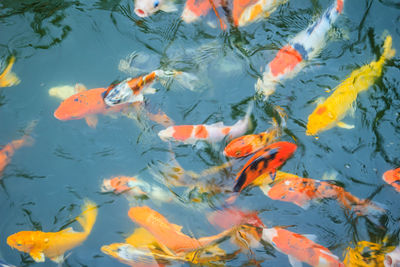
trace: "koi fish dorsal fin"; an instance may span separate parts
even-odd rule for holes
[[[44,251],[36,250],[38,249],[34,250],[36,249],[32,250],[31,249],[30,255],[35,261],[36,262],[44,262],[45,260],[45,256],[43,252]]]
[[[77,83],[75,86],[75,91],[78,93],[83,92],[87,90],[86,86],[80,83]]]
[[[61,255],[57,256],[50,258],[53,262],[60,264],[62,264],[64,261],[64,255]]]

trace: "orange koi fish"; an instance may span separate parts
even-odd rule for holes
[[[372,212],[384,212],[384,209],[377,206],[372,202],[368,200],[359,199],[343,189],[343,188],[335,185],[328,182],[295,176],[296,175],[291,176],[285,173],[286,174],[284,179],[278,180],[271,186],[267,184],[260,187],[264,194],[272,199],[281,201],[290,202],[303,208],[303,209],[307,209],[312,201],[327,199],[335,199],[344,207],[355,212],[359,215],[363,215]]]
[[[272,228],[264,228],[262,234],[262,239],[271,244],[279,251],[288,255],[290,264],[293,266],[301,266],[301,262],[309,263],[311,266],[326,267],[344,267],[344,264],[340,261],[338,257],[333,254],[326,248],[316,243],[304,236],[278,227]]]
[[[101,191],[104,192],[114,192],[115,194],[119,194],[124,193],[129,196],[139,198],[147,197],[155,201],[169,202],[173,200],[172,195],[168,192],[157,186],[152,185],[135,177],[119,176],[109,179],[104,179],[102,184]]]
[[[20,83],[20,80],[15,73],[11,71],[13,65],[15,61],[15,57],[13,56],[12,56],[8,64],[4,70],[0,75],[0,87],[8,87],[16,85]]]
[[[97,217],[97,207],[92,201],[86,200],[82,208],[82,214],[76,218],[77,222],[83,227],[83,232],[75,232],[71,227],[57,232],[27,231],[22,231],[12,235],[7,238],[7,244],[11,247],[23,252],[28,253],[37,262],[45,262],[45,256],[58,263],[62,263],[64,259],[64,253],[69,250],[70,250],[79,245],[86,240],[92,229]]]
[[[199,238],[199,239],[192,238],[186,235],[181,232],[182,226],[170,223],[166,218],[159,213],[146,206],[141,207],[133,207],[129,210],[128,215],[133,221],[143,227],[155,237],[157,241],[171,251],[170,254],[177,255],[202,248],[213,244],[232,233],[232,229],[224,231],[219,234],[212,236]]]
[[[204,141],[212,143],[221,142],[226,136],[230,139],[243,135],[247,130],[251,122],[250,120],[250,116],[252,108],[252,103],[248,109],[244,118],[237,121],[234,125],[230,126],[226,126],[221,122],[216,123],[209,125],[205,124],[197,125],[181,125],[171,126],[165,129],[160,131],[158,134],[161,140],[166,141],[179,141],[188,144],[194,144],[198,141]]]
[[[389,170],[384,173],[382,178],[385,182],[391,185],[395,188],[396,191],[400,192],[400,168],[396,168],[398,169]]]
[[[120,112],[124,108],[128,106],[122,105],[114,107],[110,107],[106,105],[103,99],[103,95],[108,90],[105,88],[99,88],[91,89],[87,90],[85,86],[78,83],[75,88],[79,92],[64,100],[56,110],[54,113],[54,117],[60,120],[75,120],[84,118],[90,127],[95,128],[98,121],[97,114],[107,114],[116,112]]]
[[[258,177],[265,173],[269,173],[274,177],[277,169],[289,158],[290,158],[297,148],[297,145],[287,142],[282,141],[274,143],[265,147],[250,158],[239,173],[237,175],[235,179],[236,183],[233,189],[234,192],[239,192],[250,184]]]

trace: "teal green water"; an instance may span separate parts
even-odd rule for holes
[[[170,157],[168,144],[160,140],[157,134],[164,127],[144,119],[140,123],[123,116],[100,116],[96,129],[89,128],[83,120],[59,121],[52,114],[61,101],[48,95],[48,90],[55,86],[83,83],[89,88],[105,87],[114,81],[128,78],[130,73],[119,71],[118,64],[133,52],[149,57],[137,66],[146,73],[156,68],[181,69],[197,75],[203,83],[199,90],[190,91],[171,81],[165,88],[157,83],[158,92],[145,98],[153,111],[161,109],[178,124],[196,124],[222,121],[229,126],[244,115],[249,101],[255,94],[254,85],[266,65],[286,42],[320,15],[333,2],[323,0],[299,1],[293,0],[280,7],[267,19],[239,29],[231,29],[225,32],[204,23],[185,24],[180,18],[180,12],[170,13],[161,12],[144,19],[135,16],[132,1],[43,1],[3,0],[0,4],[0,57],[4,60],[12,54],[17,58],[13,70],[21,79],[20,85],[0,89],[0,145],[20,137],[27,124],[33,120],[39,121],[32,134],[34,144],[18,150],[5,170],[1,181],[0,196],[0,258],[19,266],[52,266],[52,261],[37,264],[26,254],[10,248],[5,239],[13,233],[24,230],[59,231],[78,215],[84,198],[88,198],[99,204],[99,214],[92,233],[82,245],[73,249],[63,266],[125,266],[99,250],[102,245],[121,241],[137,227],[127,216],[129,205],[149,205],[174,223],[182,225],[185,233],[197,237],[215,234],[219,231],[207,222],[205,215],[220,205],[225,196],[218,195],[201,204],[156,203],[150,199],[129,204],[125,197],[100,193],[101,180],[118,175],[137,176],[151,184],[159,184],[149,170],[157,171],[158,161],[165,162]],[[321,134],[318,140],[305,135],[305,126],[318,98],[330,96],[325,90],[334,88],[353,70],[379,57],[385,34],[392,34],[394,48],[400,52],[400,6],[395,0],[359,0],[345,2],[344,14],[339,17],[322,52],[292,79],[286,80],[266,102],[257,99],[253,111],[251,132],[258,133],[270,127],[273,104],[282,107],[289,116],[282,140],[295,142],[299,148],[281,170],[302,176],[320,179],[326,173],[337,173],[336,182],[358,198],[369,198],[383,205],[388,212],[373,223],[366,218],[349,215],[334,199],[316,203],[306,210],[289,203],[274,201],[264,196],[258,188],[246,189],[234,204],[244,209],[259,211],[259,216],[267,226],[291,225],[290,230],[300,234],[316,234],[318,243],[328,248],[342,259],[344,251],[350,244],[361,240],[378,241],[388,235],[393,245],[398,245],[400,210],[398,206],[400,195],[380,178],[385,171],[399,167],[400,101],[400,61],[398,55],[385,66],[382,78],[357,98],[355,117],[346,117],[345,121],[356,126],[353,130],[334,128]],[[223,143],[213,147],[172,144],[177,160],[186,169],[198,171],[227,162],[222,153]],[[255,259],[262,266],[289,266],[288,257],[266,244],[243,253],[226,262],[227,266],[253,265]],[[214,176],[224,185],[232,185],[236,174],[246,161],[242,160],[226,173]],[[221,246],[231,253],[237,248],[226,240]],[[175,188],[176,193],[185,198],[185,188]],[[178,10],[183,9],[183,3],[178,2]],[[80,229],[74,222],[73,229]]]

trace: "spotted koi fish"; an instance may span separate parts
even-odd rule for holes
[[[310,205],[311,201],[315,201],[325,199],[335,199],[345,208],[354,212],[359,215],[364,215],[370,213],[383,213],[385,210],[379,207],[372,202],[367,200],[360,199],[345,190],[341,187],[335,185],[328,182],[306,178],[299,177],[288,173],[279,172],[272,186],[266,184],[260,187],[264,194],[272,199],[281,201],[290,202],[305,209],[307,209]]]
[[[234,125],[230,126],[226,126],[221,122],[209,125],[205,124],[197,125],[178,125],[172,126],[160,131],[158,134],[161,140],[166,141],[179,141],[188,144],[194,144],[198,141],[205,141],[210,143],[214,143],[222,141],[225,138],[231,139],[242,135],[246,132],[251,122],[250,120],[250,116],[252,108],[252,103],[248,109],[244,118],[239,120]]]
[[[368,89],[382,74],[382,70],[385,62],[395,56],[395,51],[392,47],[392,38],[389,34],[386,38],[383,46],[384,50],[382,55],[378,61],[374,61],[352,72],[349,77],[344,80],[326,100],[319,104],[313,112],[309,115],[306,132],[307,135],[316,135],[321,132],[336,126],[348,129],[354,128],[354,126],[345,124],[341,121],[352,107],[359,93]]]
[[[280,49],[274,59],[267,65],[262,78],[258,80],[255,86],[257,92],[263,94],[266,98],[274,92],[277,85],[282,81],[293,76],[302,69],[305,64],[305,61],[312,59],[318,54],[324,45],[327,34],[332,25],[338,17],[343,11],[344,0],[336,0],[334,4],[327,9],[320,18],[303,31],[298,34],[286,45]]]
[[[11,71],[13,65],[15,61],[15,57],[13,56],[12,56],[8,63],[8,64],[1,74],[0,75],[0,87],[8,87],[16,85],[20,83],[20,80],[15,73]]]
[[[271,228],[264,228],[262,234],[262,239],[271,244],[279,251],[288,255],[289,261],[293,267],[297,266],[301,266],[301,262],[304,262],[312,266],[325,267],[344,267],[344,264],[339,259],[339,258],[326,248],[309,239],[305,236],[277,227]]]
[[[64,253],[69,250],[70,250],[79,245],[86,240],[92,229],[97,217],[97,207],[92,201],[86,201],[82,208],[82,214],[75,219],[80,223],[84,231],[82,232],[75,232],[71,227],[57,232],[27,231],[22,231],[12,235],[7,238],[7,244],[11,247],[23,252],[28,253],[37,262],[44,262],[46,257],[50,258],[53,262],[62,263],[64,260]]]
[[[385,182],[391,185],[395,188],[396,191],[400,192],[400,168],[396,168],[398,169],[389,170],[384,173],[382,178]]]

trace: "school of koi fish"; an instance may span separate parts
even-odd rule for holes
[[[264,195],[272,200],[290,203],[305,210],[318,201],[322,206],[327,199],[332,199],[350,216],[366,218],[370,223],[379,226],[382,217],[389,212],[385,206],[368,198],[360,198],[345,190],[342,184],[333,177],[325,177],[321,180],[303,177],[282,171],[281,167],[299,152],[301,144],[293,137],[283,139],[288,118],[285,108],[271,105],[274,115],[271,121],[271,127],[262,132],[250,133],[253,127],[251,118],[257,101],[267,102],[281,84],[301,73],[305,66],[320,54],[328,40],[328,34],[336,22],[346,10],[346,0],[335,0],[317,19],[282,46],[273,59],[266,64],[262,75],[254,81],[255,95],[243,103],[242,117],[232,124],[225,125],[223,121],[207,124],[177,124],[161,109],[155,113],[149,110],[146,101],[146,95],[156,94],[160,91],[151,87],[158,82],[164,86],[170,79],[192,90],[199,81],[195,74],[181,70],[157,69],[136,77],[130,77],[103,87],[87,89],[83,84],[55,86],[48,91],[48,95],[61,101],[53,115],[58,121],[84,120],[88,126],[95,129],[99,122],[98,115],[122,116],[149,119],[164,129],[154,133],[155,137],[168,144],[169,162],[156,162],[157,167],[149,172],[160,184],[156,185],[138,176],[117,175],[99,181],[101,193],[125,198],[131,207],[124,212],[127,221],[131,221],[133,233],[121,240],[113,240],[99,248],[101,252],[128,266],[167,266],[177,264],[187,264],[203,266],[229,266],[229,262],[243,252],[250,258],[261,245],[273,247],[276,254],[281,253],[289,257],[282,265],[300,266],[304,263],[313,266],[400,266],[400,245],[396,247],[386,238],[382,240],[365,240],[349,245],[342,255],[335,255],[329,248],[329,244],[311,233],[305,234],[291,231],[291,225],[277,225],[272,221],[260,219],[259,215],[263,211],[240,208],[240,199],[247,198],[250,188],[259,188]],[[317,100],[315,110],[308,116],[303,134],[318,141],[321,134],[337,126],[346,131],[356,127],[342,122],[346,116],[353,113],[358,94],[362,94],[380,80],[396,54],[391,34],[385,31],[382,39],[379,58],[368,58],[368,64],[350,69],[325,100]],[[102,214],[101,206],[84,197],[81,214],[71,220],[58,232],[24,229],[7,237],[7,246],[21,252],[21,257],[30,256],[34,262],[45,262],[46,258],[61,265],[65,262],[70,254],[88,238],[96,224],[96,218]],[[204,21],[222,31],[246,26],[265,19],[290,0],[186,0],[180,19],[185,23]],[[198,237],[173,222],[176,220],[161,208],[166,202],[180,207],[197,206],[199,211],[220,233]],[[184,169],[177,160],[175,149],[181,145],[190,146],[193,151],[211,148],[225,157],[227,161],[199,172]],[[15,154],[34,145],[33,133],[39,122],[33,121],[26,126],[21,137],[11,141],[0,150],[0,179]],[[146,18],[159,11],[175,13],[178,9],[171,0],[135,0],[134,13],[141,18]],[[21,79],[11,70],[17,59],[12,55],[0,75],[0,87],[17,86]],[[400,193],[400,165],[381,174],[384,182]],[[230,182],[206,179],[218,173],[226,173]],[[203,204],[213,196],[214,211],[206,211]],[[142,205],[144,198],[159,204],[154,209],[147,205]],[[260,262],[254,259],[251,263],[257,266],[268,266],[268,259]],[[221,245],[228,241],[235,249],[230,253]],[[80,224],[81,232],[68,226],[76,221]],[[1,260],[0,266],[13,266]],[[176,188],[184,188],[184,193],[177,193]]]

